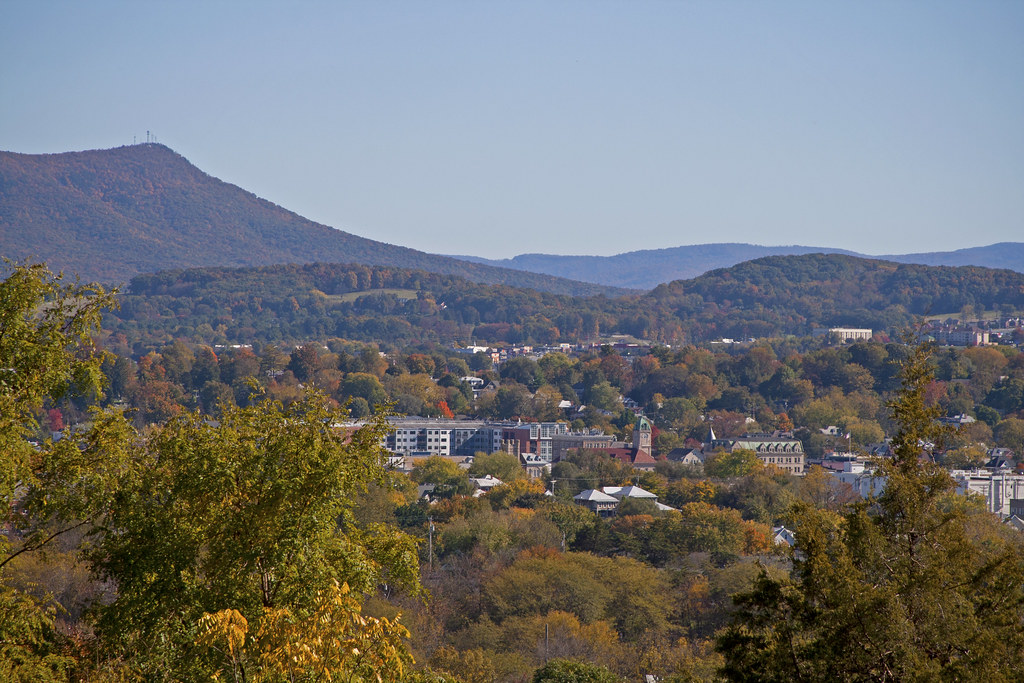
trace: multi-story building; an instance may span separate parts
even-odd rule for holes
[[[462,456],[473,455],[476,451],[492,452],[500,449],[500,433],[488,428],[487,423],[480,421],[460,421],[420,418],[394,418],[390,422],[394,430],[385,438],[385,447],[393,453],[404,455],[425,455]]]
[[[954,470],[952,474],[958,485],[958,492],[964,494],[971,493],[981,496],[985,501],[988,510],[1005,518],[1011,514],[1011,506],[1014,502],[1024,497],[1024,475],[1018,475],[1005,472],[991,472],[986,470],[964,471]]]
[[[705,448],[706,454],[721,449],[730,452],[742,449],[754,451],[763,464],[770,465],[794,475],[803,475],[805,465],[805,456],[801,441],[795,438],[788,432],[748,434],[733,438],[712,438]]]
[[[930,333],[937,343],[941,345],[970,347],[975,346],[984,346],[990,344],[990,335],[988,331],[972,327],[950,326],[940,326],[931,328]]]
[[[837,341],[844,343],[856,341],[869,341],[873,335],[873,329],[855,328],[833,327],[835,328],[815,328],[812,332],[814,336],[823,336],[828,335]]]
[[[615,441],[613,436],[604,434],[597,431],[593,431],[586,433],[570,433],[555,435],[551,438],[552,448],[552,462],[557,462],[564,458],[570,450],[585,449],[607,449],[613,447]]]
[[[555,462],[553,440],[555,436],[569,435],[569,424],[556,422],[545,422],[543,423],[527,423],[501,426],[502,434],[502,449],[516,454],[531,453],[538,455],[547,462]]]
[[[985,470],[955,470],[950,473],[957,485],[956,492],[962,495],[971,495],[978,496],[983,500],[987,510],[1002,517],[1006,517],[1015,514],[1017,510],[1024,512],[1024,475],[1011,474],[1007,472],[992,472]],[[836,479],[849,485],[863,498],[881,495],[887,482],[887,478],[879,475],[868,466],[861,462],[852,462],[841,472],[831,472]]]
[[[516,454],[533,453],[547,463],[553,462],[555,449],[552,441],[557,437],[570,435],[567,423],[548,422],[542,423],[510,423],[461,420],[432,419],[411,417],[407,418],[394,418],[390,422],[394,430],[385,438],[385,447],[394,453],[405,455],[437,455],[457,457],[468,457],[480,452],[488,453],[504,451]],[[611,437],[600,436],[601,440],[610,441]]]

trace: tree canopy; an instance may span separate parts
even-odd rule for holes
[[[724,673],[732,681],[807,681],[1016,680],[1024,647],[1024,548],[1019,538],[970,500],[954,496],[955,484],[947,472],[931,462],[923,448],[942,439],[936,407],[928,407],[925,396],[933,378],[926,348],[917,346],[901,366],[902,389],[889,407],[899,429],[893,441],[894,457],[879,464],[879,475],[885,478],[885,490],[878,498],[853,505],[842,515],[801,504],[795,520],[796,541],[791,571],[787,577],[763,569],[752,590],[739,596],[737,620],[720,637],[717,645],[725,657]]]

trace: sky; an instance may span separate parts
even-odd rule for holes
[[[1024,238],[1024,1],[887,0],[883,2],[591,1],[278,2],[0,0],[0,150],[44,154],[145,142],[148,131],[204,171],[311,219],[361,236],[432,252],[501,258],[523,253],[611,255],[628,251],[718,242],[835,247],[871,254],[943,251]]]

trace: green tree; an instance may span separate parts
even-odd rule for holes
[[[355,372],[348,374],[342,382],[339,391],[340,398],[362,398],[371,406],[383,405],[387,400],[388,396],[386,391],[377,376],[366,373]]]
[[[459,467],[453,460],[440,456],[431,456],[414,464],[414,468],[411,474],[412,479],[419,484],[434,484],[434,496],[449,498],[455,495],[466,495],[472,491],[467,471]]]
[[[972,444],[959,448],[947,450],[943,455],[942,460],[942,464],[951,469],[973,469],[982,466],[988,459],[987,451],[983,446],[976,444]]]
[[[532,683],[618,683],[623,680],[605,667],[589,663],[563,659],[553,659],[535,671],[532,679]]]
[[[113,305],[112,294],[108,294],[98,285],[68,284],[41,265],[15,266],[5,261],[9,273],[0,285],[0,501],[5,515],[10,515],[16,489],[34,483],[33,461],[36,454],[28,439],[39,437],[38,413],[47,401],[59,400],[72,391],[99,392],[102,386],[101,357],[93,352],[92,333],[98,330],[102,310]]]
[[[1019,454],[1024,453],[1024,420],[1011,417],[1000,421],[993,432],[1000,445],[1013,449]]]
[[[926,348],[916,347],[902,365],[902,389],[889,406],[898,430],[893,442],[894,458],[881,462],[879,474],[887,479],[884,491],[876,500],[855,505],[842,515],[798,505],[795,515],[796,544],[788,577],[762,571],[752,590],[737,597],[738,612],[735,621],[717,640],[725,659],[724,675],[734,681],[914,681],[951,680],[1016,681],[1024,646],[1024,554],[1020,539],[1008,533],[995,517],[954,493],[955,483],[940,466],[920,462],[921,443],[941,441],[936,409],[927,407],[926,394],[933,377]]]
[[[321,610],[351,612],[351,599],[331,591],[366,593],[383,584],[418,591],[418,559],[412,539],[382,524],[356,525],[351,511],[352,499],[369,482],[386,481],[385,455],[379,444],[389,428],[380,416],[353,433],[336,428],[347,415],[321,395],[313,392],[286,408],[268,399],[246,408],[226,407],[215,424],[195,412],[170,421],[142,443],[104,518],[98,522],[94,550],[88,555],[97,574],[117,584],[116,599],[98,609],[97,630],[110,652],[123,656],[142,677],[199,680],[229,665],[211,649],[197,645],[202,617],[234,610],[249,623],[277,623],[273,631],[290,643],[298,636],[284,624],[314,618]]]
[[[618,409],[621,405],[618,390],[614,387],[606,380],[594,384],[587,389],[584,393],[583,399],[589,406],[603,410],[613,411]]]
[[[199,391],[199,403],[201,408],[205,413],[210,414],[214,413],[221,404],[229,405],[234,404],[234,393],[230,386],[221,382],[212,380],[205,383]]]
[[[490,475],[499,479],[506,483],[515,480],[525,478],[526,474],[519,461],[519,457],[502,451],[489,454],[478,453],[469,469],[469,475],[477,478]]]
[[[664,598],[669,585],[667,575],[637,560],[621,557],[599,557],[586,553],[558,553],[554,551],[523,552],[511,566],[487,581],[484,587],[484,601],[491,618],[499,622],[511,617],[531,617],[558,611],[572,613],[584,624],[604,620],[613,624],[623,639],[632,642],[640,641],[648,632],[668,630],[672,605]]]
[[[47,440],[34,447],[29,440],[40,437],[37,417],[46,405],[75,391],[96,396],[102,387],[101,357],[94,352],[91,335],[98,330],[102,309],[113,306],[113,298],[99,286],[67,282],[41,265],[17,265],[4,261],[5,278],[0,284],[0,525],[5,533],[0,533],[0,679],[14,681],[65,680],[72,661],[60,653],[59,640],[53,628],[54,608],[9,584],[11,562],[20,556],[43,548],[63,534],[84,524],[101,506],[97,499],[110,488],[111,477],[106,477],[105,462],[92,467],[95,454],[89,446],[96,431],[82,435],[84,449],[66,439],[56,445]]]
[[[321,347],[317,344],[307,344],[294,350],[291,354],[290,359],[287,365],[287,369],[292,371],[295,376],[299,381],[304,382],[313,378],[316,373],[322,366],[320,356]]]
[[[509,379],[525,386],[531,391],[535,391],[544,381],[544,376],[537,362],[527,356],[517,356],[503,363],[500,368],[500,378]]]
[[[754,451],[747,449],[737,449],[732,451],[717,451],[706,458],[704,465],[705,472],[709,477],[721,478],[740,477],[749,474],[763,465]]]
[[[181,341],[176,341],[161,350],[162,364],[166,371],[168,379],[182,385],[187,389],[192,387],[191,374],[196,357],[192,350]]]

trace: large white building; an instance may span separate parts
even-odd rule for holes
[[[493,427],[483,421],[459,421],[440,419],[416,418],[397,418],[390,420],[393,430],[385,439],[385,447],[394,454],[411,455],[470,456],[478,452],[492,453],[501,449],[501,429]]]
[[[536,454],[543,462],[552,463],[555,459],[555,440],[570,435],[568,424],[559,422],[527,423],[437,419],[410,417],[389,420],[393,430],[385,439],[384,446],[396,455],[468,457],[480,452],[487,453],[506,451],[518,455],[526,453]]]
[[[955,470],[950,473],[957,485],[956,491],[961,494],[979,496],[984,502],[987,510],[1002,517],[1008,517],[1011,513],[1011,508],[1024,499],[1024,475],[978,470],[969,471]],[[877,475],[860,461],[849,462],[842,472],[831,472],[836,479],[851,486],[856,493],[865,498],[880,495],[886,486],[886,478]]]
[[[873,335],[873,329],[857,328],[833,327],[835,328],[815,328],[812,332],[813,336],[821,336],[830,335],[837,341],[845,343],[856,341],[869,341]]]
[[[791,433],[769,433],[747,434],[731,438],[715,438],[712,430],[710,441],[704,447],[705,456],[719,449],[731,452],[742,449],[754,451],[763,464],[771,465],[792,475],[803,475],[805,467],[805,456],[801,441],[793,437]]]
[[[1011,514],[1011,503],[1017,500],[1024,499],[1024,475],[1012,474],[1001,472],[992,472],[985,470],[963,471],[958,470],[951,472],[958,485],[958,492],[977,495],[984,499],[988,510],[1005,518]]]

